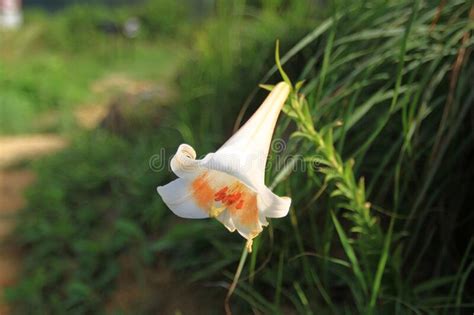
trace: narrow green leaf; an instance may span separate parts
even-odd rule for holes
[[[338,220],[331,210],[331,216],[342,245],[345,252],[350,262],[354,273],[360,285],[362,290],[367,294],[367,285],[363,274],[360,267],[357,257],[351,244]]]

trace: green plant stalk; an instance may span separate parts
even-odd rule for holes
[[[224,304],[226,315],[230,315],[232,314],[229,303],[231,297],[236,287],[240,277],[242,271],[251,246],[251,240],[249,240],[244,247],[241,256],[233,281],[230,287],[226,296]]]
[[[351,263],[355,276],[357,277],[364,292],[367,293],[367,287],[366,282],[361,270],[356,256],[342,227],[334,214],[331,211],[331,216],[337,232],[340,238],[341,243],[347,256]]]
[[[299,129],[294,135],[309,139],[313,144],[321,155],[320,161],[324,166],[321,171],[325,174],[325,183],[333,182],[335,189],[331,196],[341,196],[348,202],[344,207],[352,211],[351,218],[355,223],[355,227],[361,232],[366,235],[379,235],[378,239],[382,239],[382,233],[376,222],[375,218],[370,215],[370,204],[366,201],[365,187],[363,179],[356,182],[352,167],[354,163],[352,160],[344,163],[334,147],[332,135],[332,129],[324,129],[318,132],[314,127],[308,104],[304,98],[297,95],[297,88],[292,95],[290,101],[292,110]],[[331,214],[339,236],[344,246],[343,247],[351,262],[353,270],[357,278],[362,291],[367,295],[369,292],[367,285],[367,280],[372,278],[364,275],[359,265],[357,257],[344,232],[334,214]],[[378,268],[371,292],[371,297],[374,301],[378,294],[380,287],[381,280],[389,254],[389,245],[391,241],[391,232],[386,239],[383,254],[379,263]],[[367,261],[365,253],[361,252],[363,261]]]
[[[309,278],[311,278],[314,282],[323,299],[331,309],[334,314],[337,313],[331,298],[328,293],[325,289],[320,280],[318,276],[310,267],[309,261],[306,256],[302,256],[302,263],[304,272],[309,283]],[[290,217],[292,225],[295,231],[295,235],[297,243],[298,249],[301,252],[305,252],[303,243],[300,232],[298,228],[298,223],[297,218],[295,212],[291,208],[290,213]]]
[[[302,129],[302,131],[308,138],[312,139],[314,144],[323,155],[323,157],[328,163],[327,167],[336,173],[331,176],[332,177],[326,176],[326,181],[334,181],[343,194],[348,198],[350,202],[354,203],[354,210],[369,228],[374,226],[369,211],[370,207],[365,198],[365,189],[361,189],[362,187],[355,182],[354,175],[352,169],[352,163],[342,163],[341,159],[334,147],[333,144],[325,140],[322,135],[315,130],[310,118],[298,109],[295,109],[300,120],[298,124]],[[304,102],[303,106],[307,106],[306,102]]]
[[[380,260],[378,265],[373,287],[370,301],[368,314],[373,314],[375,307],[376,302],[380,288],[385,267],[389,256],[390,246],[392,239],[394,224],[396,218],[392,217],[388,231],[387,235],[386,235],[384,244],[383,249]]]
[[[402,79],[403,75],[403,71],[405,60],[406,49],[408,38],[411,32],[412,26],[416,18],[419,6],[419,0],[416,0],[413,4],[412,13],[408,24],[405,30],[403,38],[401,44],[399,55],[396,80],[392,98],[389,110],[382,119],[379,123],[375,132],[370,135],[368,141],[358,150],[357,155],[360,153],[362,158],[367,151],[369,147],[382,131],[385,127],[396,108],[397,103],[400,92]]]
[[[249,274],[249,280],[250,284],[253,284],[254,282],[255,277],[256,261],[257,263],[258,250],[260,247],[260,237],[258,237],[254,239],[252,254],[250,259]]]
[[[283,263],[284,259],[284,252],[281,252],[280,255],[278,265],[278,270],[276,284],[276,288],[275,292],[274,303],[276,307],[279,311],[280,313],[280,300],[282,288],[283,278],[283,271],[284,267]]]

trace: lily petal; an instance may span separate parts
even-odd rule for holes
[[[280,218],[285,217],[288,213],[290,208],[291,202],[291,198],[287,197],[281,197],[275,194],[274,194],[269,188],[265,187],[259,191],[259,207],[265,215],[266,217],[273,218]]]
[[[178,216],[183,218],[198,219],[207,218],[209,217],[208,213],[198,206],[193,198],[189,188],[190,184],[188,180],[183,178],[179,178],[166,185],[158,187],[157,190],[163,200],[173,212]]]
[[[178,148],[176,153],[173,157],[170,164],[173,172],[179,177],[184,178],[195,177],[196,173],[199,169],[199,163],[195,160],[196,156],[195,150],[189,145],[185,144],[181,144]]]
[[[230,232],[234,232],[236,229],[235,225],[233,222],[230,212],[226,211],[223,211],[217,218]]]
[[[252,186],[259,186],[264,184],[265,167],[273,134],[278,117],[290,92],[290,86],[284,82],[279,82],[273,89],[259,108],[249,120],[229,139],[224,144],[215,154],[214,159],[223,157],[225,158],[232,157],[238,161],[243,167],[240,171],[242,177],[251,182]]]
[[[158,188],[158,192],[165,202],[176,215],[186,218],[200,218],[213,217],[220,221],[231,232],[236,230],[244,237],[251,240],[261,232],[264,226],[268,225],[266,217],[277,218],[287,215],[292,200],[287,197],[280,197],[272,193],[264,184],[265,167],[271,140],[278,116],[290,92],[290,86],[283,82],[276,85],[264,102],[252,117],[216,152],[208,154],[201,160],[196,159],[196,152],[192,147],[186,144],[181,144],[171,162],[172,171],[180,178],[166,185]]]

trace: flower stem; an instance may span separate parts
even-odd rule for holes
[[[230,315],[232,314],[229,303],[231,297],[237,285],[239,279],[246,260],[248,253],[251,252],[252,240],[248,240],[242,252],[238,267],[234,276],[233,282],[229,288],[227,295],[225,299],[225,309],[226,315]]]

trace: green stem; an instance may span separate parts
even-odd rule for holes
[[[229,303],[231,297],[236,287],[240,277],[242,271],[248,254],[251,250],[252,242],[252,240],[248,240],[243,250],[239,263],[238,267],[234,276],[233,282],[229,288],[227,295],[225,299],[225,309],[226,315],[230,315],[232,314]]]

